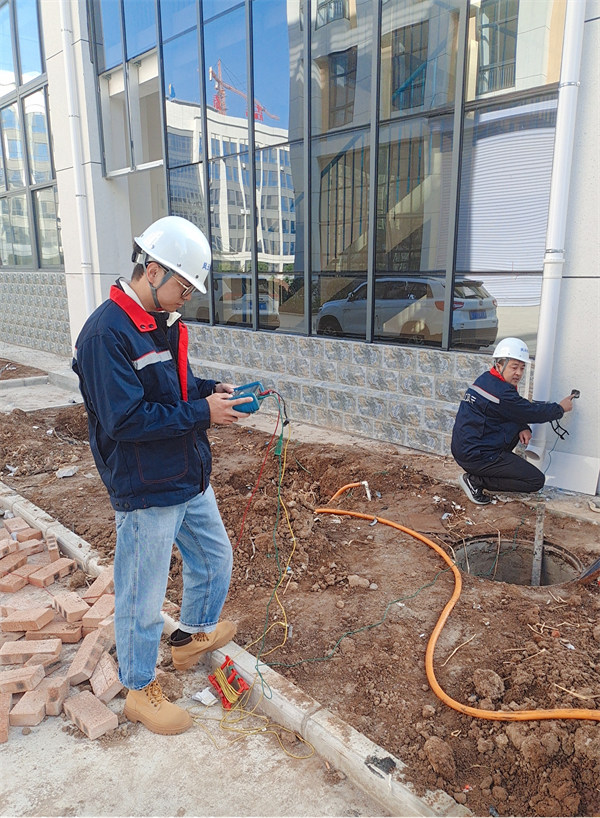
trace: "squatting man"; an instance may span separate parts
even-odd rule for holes
[[[544,486],[545,476],[537,467],[513,452],[519,442],[526,446],[533,435],[529,423],[542,423],[560,419],[573,408],[573,393],[558,402],[531,402],[518,394],[517,388],[530,359],[527,345],[519,338],[509,337],[498,343],[493,354],[493,365],[490,370],[481,374],[466,391],[458,409],[452,433],[451,450],[454,459],[466,472],[459,477],[459,484],[471,502],[480,505],[488,504],[492,500],[488,492],[536,492]]]
[[[109,297],[87,320],[77,340],[73,368],[77,373],[88,419],[91,450],[115,511],[116,545],[114,564],[115,606],[115,635],[120,681],[128,690],[123,714],[131,721],[143,723],[149,730],[162,734],[179,734],[193,724],[188,712],[167,700],[154,676],[163,624],[161,609],[165,597],[173,543],[179,548],[182,557],[183,591],[179,626],[170,639],[173,664],[178,671],[193,667],[206,652],[224,646],[236,633],[235,623],[219,620],[231,580],[232,549],[210,485],[211,453],[206,431],[213,424],[228,425],[248,415],[235,410],[250,397],[231,399],[233,385],[195,377],[188,362],[188,331],[178,311],[196,289],[205,294],[212,256],[206,237],[193,223],[175,215],[154,221],[134,242],[132,280],[119,279],[111,288]]]

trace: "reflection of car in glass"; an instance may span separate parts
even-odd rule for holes
[[[444,280],[433,277],[408,276],[400,277],[378,278],[375,283],[375,301],[374,330],[376,335],[416,341],[441,341],[442,334],[445,287]],[[456,279],[454,288],[452,334],[453,343],[484,347],[494,342],[497,336],[498,322],[496,310],[497,302],[483,286],[481,281],[466,279]],[[326,301],[317,314],[317,333],[324,335],[365,335],[367,283],[363,282],[352,290],[345,299]]]
[[[238,298],[227,302],[221,299],[215,304],[216,320],[220,321],[221,316],[226,324],[251,324],[253,303],[252,294],[245,294]],[[264,328],[277,329],[280,325],[280,319],[277,301],[269,295],[261,292],[259,296],[259,325]]]
[[[236,295],[248,285],[246,277],[235,278],[231,276],[225,278],[216,278],[213,283],[215,295],[215,323],[222,324],[250,326],[252,322],[253,297],[251,293],[243,292],[239,295]],[[259,278],[259,327],[266,329],[276,329],[280,327],[279,302],[269,291],[269,281],[263,278]],[[192,294],[190,301],[185,303],[180,310],[184,318],[208,323],[209,317],[208,296],[197,291]]]

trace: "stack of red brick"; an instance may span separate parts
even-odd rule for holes
[[[118,717],[106,704],[121,691],[116,664],[110,653],[114,643],[114,591],[112,567],[104,569],[91,586],[80,593],[65,590],[58,582],[76,567],[75,561],[61,556],[55,536],[48,533],[45,538],[20,517],[12,517],[0,527],[0,591],[4,593],[0,610],[0,743],[8,740],[9,726],[34,726],[50,715],[58,715],[63,711],[92,740],[118,726]],[[39,596],[27,606],[27,585],[44,590],[45,595],[41,603]],[[84,683],[88,689],[77,691],[77,686]],[[81,642],[73,656],[72,646]]]

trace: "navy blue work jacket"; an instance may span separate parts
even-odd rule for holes
[[[493,462],[504,452],[512,449],[520,432],[529,428],[529,423],[541,423],[561,418],[565,412],[558,403],[546,402],[532,402],[520,396],[516,388],[492,371],[487,371],[478,377],[466,391],[458,409],[452,433],[451,450],[454,457],[458,462],[481,461]]]
[[[165,314],[147,312],[116,283],[111,289],[109,298],[87,320],[77,340],[73,368],[79,377],[80,387],[88,417],[90,446],[100,475],[108,491],[113,509],[122,511],[184,503],[208,487],[212,464],[210,447],[206,433],[210,425],[209,404],[203,399],[215,391],[216,381],[196,379],[193,375],[187,357],[187,328],[179,317],[167,328]]]

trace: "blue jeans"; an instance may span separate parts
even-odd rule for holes
[[[117,537],[114,565],[115,603],[115,633],[120,681],[128,689],[141,689],[154,680],[160,640],[164,625],[161,610],[166,593],[173,543],[179,548],[182,557],[183,593],[179,623],[189,632],[210,632],[216,627],[229,588],[233,559],[231,545],[220,516],[213,489],[209,486],[204,493],[183,504],[115,513]]]

